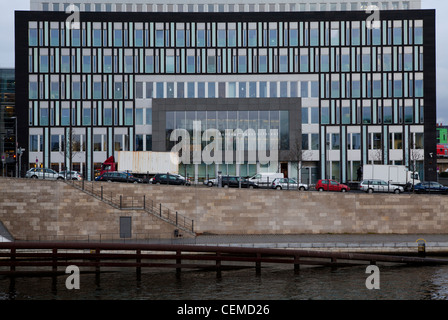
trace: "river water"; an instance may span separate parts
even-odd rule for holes
[[[56,277],[18,277],[12,280],[8,277],[0,276],[0,300],[448,300],[448,266],[429,266],[421,267],[399,266],[379,266],[379,289],[366,289],[366,279],[370,276],[366,272],[366,266],[359,266],[335,269],[327,268],[304,268],[296,272],[285,266],[269,266],[263,267],[259,275],[253,268],[227,271],[222,271],[220,275],[211,271],[193,271],[183,270],[178,277],[173,269],[159,271],[143,271],[139,280],[132,270],[100,273],[99,277],[92,273],[80,275],[80,288],[68,290],[65,283],[68,275],[63,275]]]

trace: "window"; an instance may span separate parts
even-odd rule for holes
[[[30,143],[29,147],[31,152],[36,152],[40,150],[38,150],[39,136],[37,135],[30,135]]]
[[[184,47],[185,45],[185,33],[183,29],[177,29],[176,32],[176,45],[179,47]]]
[[[104,66],[103,71],[106,73],[112,73],[112,56],[110,55],[104,55]]]
[[[418,97],[423,97],[423,80],[415,80],[415,96]]]
[[[44,55],[40,56],[40,72],[44,73],[48,72],[49,68],[49,62],[48,55]]]
[[[414,36],[415,38],[414,43],[417,44],[423,44],[423,28],[421,27],[415,27],[414,30]]]
[[[70,73],[70,56],[68,55],[62,55],[61,58],[61,72],[64,73]]]
[[[78,81],[73,81],[72,86],[72,98],[75,99],[81,99],[81,83]]]
[[[349,133],[347,137],[347,142],[349,151],[350,150],[361,150],[361,134],[359,133]]]
[[[51,99],[59,99],[59,82],[53,82],[52,80],[50,87],[50,95]]]
[[[311,134],[311,150],[319,150],[319,134]]]
[[[56,152],[60,151],[59,144],[59,135],[51,135],[51,151]]]
[[[308,134],[302,134],[302,150],[309,150],[309,147]]]
[[[360,45],[360,30],[359,26],[356,26],[352,25],[352,45]]]
[[[255,27],[250,26],[250,27],[248,31],[248,43],[249,47],[256,47],[257,45],[257,31]]]
[[[309,70],[309,66],[308,55],[306,54],[301,54],[300,57],[300,71],[303,72],[308,72]]]
[[[50,32],[50,45],[53,46],[59,46],[59,29],[51,29]]]
[[[217,33],[218,41],[218,47],[225,47],[226,45],[226,40],[227,36],[226,31],[227,30],[219,28]]]
[[[31,82],[30,80],[29,87],[29,99],[38,99],[38,86],[37,82]]]
[[[93,85],[93,98],[96,99],[102,99],[102,83],[100,82],[94,82]]]
[[[393,32],[393,37],[395,46],[396,45],[401,45],[402,43],[402,28],[400,27],[394,27]]]
[[[319,31],[317,23],[316,24],[312,23],[313,24],[310,30],[310,45],[313,46],[318,46],[319,44]]]
[[[91,56],[89,55],[85,55],[82,57],[83,61],[83,72],[86,73],[90,73],[91,71]]]
[[[127,73],[132,73],[133,71],[133,56],[131,55],[126,55],[124,58],[124,72]]]
[[[72,46],[74,46],[79,47],[80,45],[81,40],[80,31],[79,29],[73,29],[71,30],[72,34]]]
[[[383,71],[392,71],[392,57],[390,53],[384,53],[383,56]]]
[[[371,71],[371,55],[369,54],[363,54],[362,57],[362,70],[365,71]]]
[[[144,44],[143,37],[143,30],[141,29],[136,29],[135,32],[135,46],[138,47],[143,47],[143,42]]]
[[[34,29],[29,29],[29,46],[37,46],[38,44],[38,34],[37,29],[36,29],[32,28]]]

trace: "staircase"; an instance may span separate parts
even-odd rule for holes
[[[124,195],[105,192],[101,183],[72,180],[66,180],[65,182],[69,185],[85,193],[118,210],[130,210],[143,211],[191,235],[196,236],[194,229],[194,220],[189,219],[175,211],[165,207],[160,203],[154,203],[152,199],[147,199],[145,195],[137,196],[126,196]]]

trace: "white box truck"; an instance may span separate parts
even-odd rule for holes
[[[174,152],[161,152],[139,151],[119,151],[117,154],[117,160],[112,157],[108,158],[103,164],[100,174],[110,171],[116,171],[129,172],[138,177],[146,177],[147,175],[151,176],[160,173],[165,173],[178,174],[180,160],[178,154]]]
[[[402,186],[404,187],[414,185],[420,183],[420,180],[418,172],[409,171],[407,167],[399,165],[364,165],[363,167],[362,180],[374,179],[378,179],[383,180],[392,184]]]
[[[149,174],[152,175],[159,173],[167,173],[178,174],[179,166],[179,157],[177,153],[173,152],[162,152],[140,151],[133,152],[131,151],[119,151],[117,153],[118,171],[128,171],[132,173],[136,176]]]

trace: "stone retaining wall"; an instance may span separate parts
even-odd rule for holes
[[[171,186],[142,185],[94,182],[95,186],[102,185],[105,193],[123,194],[123,196],[146,197],[147,201],[153,201],[194,220],[195,232],[200,233],[225,234],[361,234],[366,233],[389,234],[442,234],[448,232],[448,197],[443,195],[385,194],[300,192],[294,191],[258,190]],[[132,229],[134,233],[143,233],[164,234],[167,238],[172,235],[173,227],[147,214],[136,211],[126,212],[114,209],[98,200],[62,182],[38,181],[7,179],[0,179],[2,194],[0,201],[0,219],[14,236],[27,238],[38,235],[65,235],[118,233],[118,218],[125,215],[132,216]],[[91,184],[87,181],[86,188]]]

